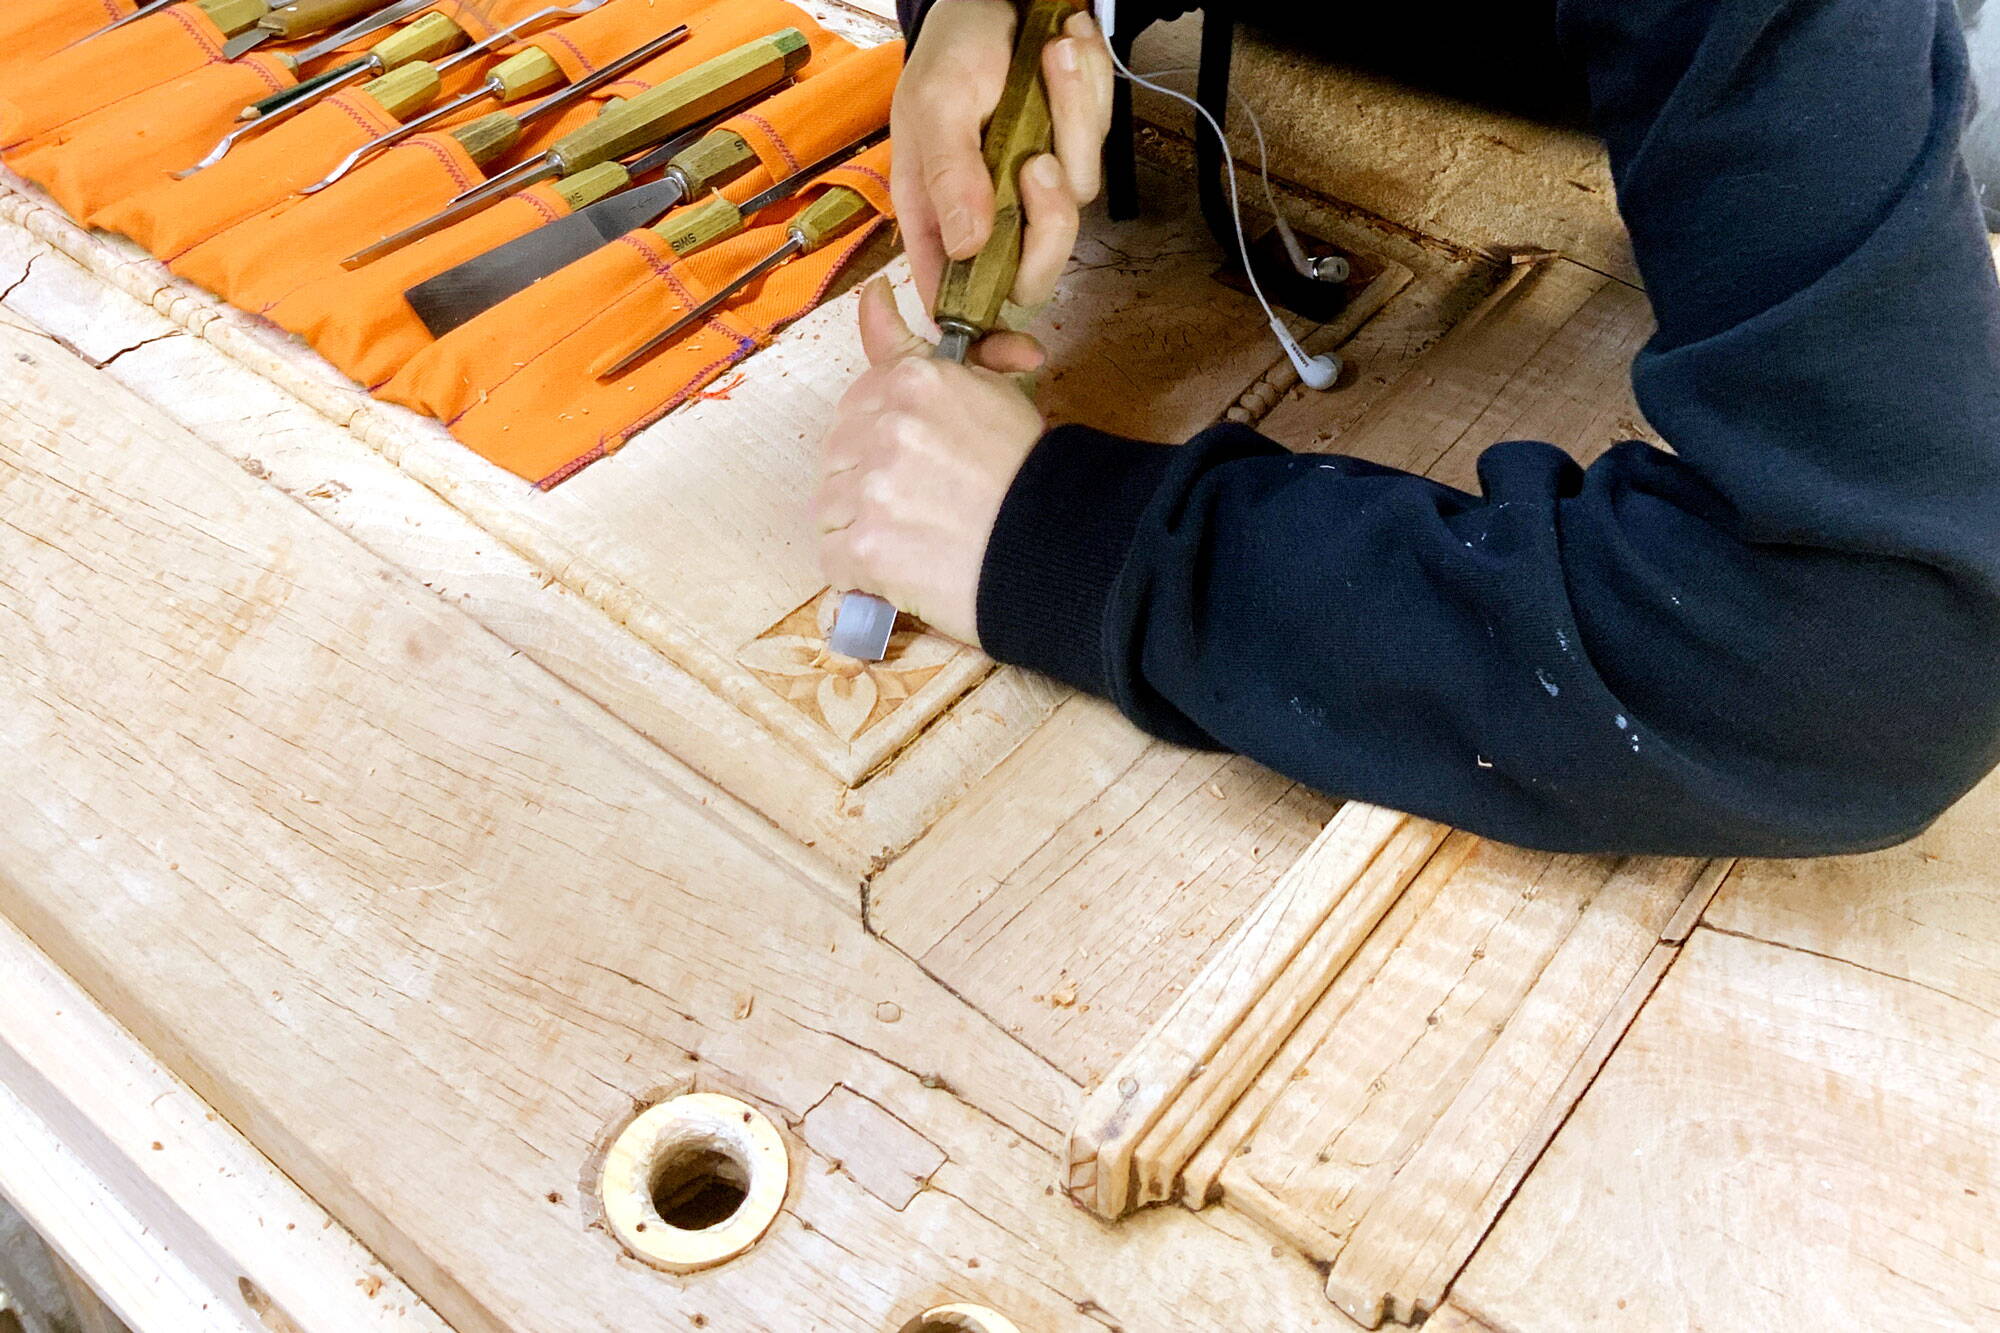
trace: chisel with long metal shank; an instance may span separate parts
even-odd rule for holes
[[[1021,168],[1031,159],[1052,149],[1052,125],[1041,69],[1043,48],[1061,34],[1064,23],[1078,10],[1072,0],[1035,0],[1023,17],[1004,90],[984,133],[983,154],[994,183],[996,209],[992,234],[978,256],[946,265],[932,312],[943,336],[933,356],[963,363],[976,341],[997,327],[1019,267],[1025,222],[1018,181]],[[831,650],[869,662],[884,658],[898,613],[887,601],[864,592],[850,591],[843,596],[829,640]]]
[[[467,38],[461,27],[441,14],[433,13],[424,16],[380,41],[361,61],[347,67],[342,79],[330,81],[312,94],[289,103],[270,114],[249,121],[223,137],[201,160],[174,174],[182,180],[221,161],[238,142],[287,121],[336,89],[340,83],[369,72],[382,73],[416,62],[431,60],[448,52]]]
[[[249,27],[229,38],[222,49],[225,59],[236,59],[270,40],[291,41],[343,24],[350,25],[338,34],[336,45],[353,40],[377,29],[376,11],[383,8],[382,0],[293,0],[286,4],[272,9]]]
[[[817,250],[821,245],[851,230],[867,219],[873,208],[861,194],[845,186],[833,186],[791,221],[786,240],[771,253],[709,296],[664,330],[601,360],[591,371],[598,380],[614,379],[652,357],[656,352],[705,319],[753,283],[792,258]]]
[[[674,141],[634,162],[627,171],[634,179],[664,166],[661,180],[616,192],[569,217],[556,220],[410,288],[405,297],[433,335],[440,337],[537,281],[581,259],[634,230],[656,222],[683,201],[733,180],[755,166],[758,160],[749,144],[731,131],[716,130],[691,141]],[[743,206],[741,216],[766,207],[804,187],[815,177],[878,141],[884,131],[871,135],[798,172]],[[717,221],[705,220],[699,227],[705,246],[741,227],[740,215],[733,228],[719,229]],[[701,207],[737,208],[718,194]],[[676,247],[677,253],[691,253],[694,247]]]
[[[456,98],[436,106],[352,150],[324,176],[300,192],[308,195],[328,188],[366,160],[481,101],[492,99],[506,104],[563,84],[564,71],[542,46],[530,46],[495,65],[480,85]],[[523,125],[574,103],[587,93],[620,76],[688,37],[690,29],[684,23],[662,34],[528,108],[519,118]],[[365,92],[395,75],[422,80],[422,85],[395,89],[396,101],[411,106],[423,106],[440,92],[443,75],[470,53],[465,52],[432,66],[418,61],[366,86]]]
[[[69,43],[58,51],[68,49],[125,26],[137,20],[158,12],[182,0],[147,0],[132,12]]]
[[[796,73],[811,56],[810,44],[799,29],[789,28],[721,54],[601,113],[596,120],[565,135],[544,152],[461,194],[441,211],[342,260],[343,268],[356,269],[484,210],[514,192],[545,180],[564,177],[661,141],[760,90],[767,90]],[[521,136],[515,117],[496,112],[452,132],[479,163],[489,162],[516,144]]]

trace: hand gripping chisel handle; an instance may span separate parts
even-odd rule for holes
[[[1034,157],[1052,150],[1052,122],[1041,70],[1043,50],[1078,8],[1071,0],[1034,0],[1023,16],[1005,86],[984,134],[983,156],[994,183],[995,219],[990,239],[974,258],[949,263],[941,278],[932,314],[943,335],[933,356],[963,363],[975,342],[998,325],[1020,264],[1025,219],[1017,180],[1022,167]],[[897,614],[888,601],[861,591],[848,591],[842,598],[828,645],[833,651],[870,662],[885,657]]]

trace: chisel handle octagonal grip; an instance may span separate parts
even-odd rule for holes
[[[732,182],[757,165],[759,160],[754,149],[742,136],[727,130],[716,130],[706,135],[689,148],[672,159],[668,169],[677,174],[685,186],[684,198],[693,199],[710,190]]]
[[[1041,67],[1043,49],[1061,33],[1064,24],[1079,8],[1069,0],[1034,0],[1022,18],[1006,83],[984,135],[983,155],[994,185],[995,215],[991,237],[976,257],[949,263],[942,274],[932,314],[939,324],[953,323],[982,335],[997,326],[1003,306],[1013,288],[1021,256],[1025,218],[1019,188],[1019,172],[1026,162],[1052,148],[1052,122]]]
[[[273,9],[258,21],[258,25],[274,32],[281,39],[287,40],[317,32],[354,20],[379,6],[379,0],[293,0],[289,4]]]
[[[678,210],[651,228],[662,237],[677,255],[689,255],[730,236],[741,230],[744,224],[743,214],[736,204],[721,194],[712,194],[709,198],[691,207]]]
[[[248,30],[271,11],[267,0],[201,0],[200,7],[205,16],[209,18],[226,37],[234,37]]]
[[[360,90],[378,102],[386,112],[398,120],[405,120],[415,111],[431,103],[441,90],[441,77],[435,66],[426,59],[406,64],[363,85]]]
[[[487,76],[486,85],[493,89],[493,95],[503,102],[512,102],[562,84],[566,77],[562,69],[543,48],[531,46],[496,64]]]
[[[552,188],[568,205],[572,211],[579,210],[626,187],[631,181],[630,173],[623,164],[613,161],[598,164],[553,183]]]
[[[384,71],[393,70],[416,61],[431,61],[450,53],[470,38],[462,27],[444,14],[432,12],[418,18],[390,34],[372,48],[371,54]]]
[[[804,252],[811,252],[826,242],[854,229],[872,214],[874,208],[859,192],[844,186],[831,186],[791,221],[789,229],[792,238]]]
[[[559,139],[550,151],[565,174],[622,156],[667,138],[791,76],[810,59],[810,48],[803,33],[793,27],[746,44],[675,76],[607,111],[592,122]]]
[[[503,111],[489,113],[451,131],[452,137],[460,143],[477,164],[485,166],[515,146],[525,133],[518,119]]]

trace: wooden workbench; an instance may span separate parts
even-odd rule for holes
[[[548,495],[528,491],[410,414],[372,402],[301,349],[7,182],[0,215],[0,755],[0,1188],[136,1329],[714,1330],[891,1333],[930,1305],[972,1300],[1040,1330],[1342,1329],[1429,1317],[1444,1330],[1978,1326],[2000,1316],[2000,1266],[1988,1239],[2000,1189],[2000,784],[1990,783],[1916,845],[1846,862],[1742,865],[1535,855],[1303,790],[1247,763],[1147,742],[1106,708],[926,634],[906,636],[880,668],[826,661],[816,649],[824,602],[802,509],[821,423],[858,362],[850,294],[793,328],[734,383]],[[1647,432],[1624,374],[1650,318],[1617,258],[1614,218],[1536,208],[1538,186],[1480,175],[1410,205],[1332,180],[1294,206],[1362,262],[1355,309],[1307,338],[1354,363],[1348,387],[1324,397],[1291,386],[1191,215],[1171,204],[1186,148],[1167,128],[1147,137],[1153,214],[1122,228],[1094,220],[1057,309],[1050,410],[1165,439],[1233,415],[1301,448],[1352,452],[1463,483],[1488,442],[1536,435],[1585,455]],[[683,1275],[635,1259],[609,1231],[597,1184],[608,1142],[642,1108],[691,1090],[735,1095],[775,1124],[789,1165],[778,1219],[740,1259]],[[1551,243],[1580,259],[1499,257]]]

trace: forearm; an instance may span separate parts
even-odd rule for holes
[[[1236,749],[1325,790],[1413,810],[1518,842],[1575,850],[1786,855],[1857,849],[1906,838],[2000,758],[2000,552],[1992,535],[2000,521],[2000,299],[1956,148],[1966,90],[1954,15],[1921,0],[1637,4],[1573,0],[1563,11],[1564,37],[1583,60],[1661,332],[1634,368],[1643,407],[1677,454],[1621,445],[1585,473],[1548,445],[1507,444],[1482,459],[1480,497],[1351,460],[1290,457],[1246,431],[1225,427],[1178,451],[1057,431],[1035,451],[1003,508],[981,584],[980,633],[990,650],[1111,696],[1139,723],[1175,739]]]

